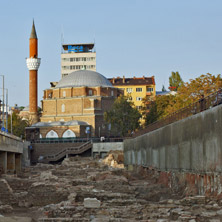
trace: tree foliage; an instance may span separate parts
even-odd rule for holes
[[[171,102],[175,101],[175,96],[171,95],[165,95],[161,96],[157,96],[155,99],[145,98],[143,101],[143,109],[142,107],[143,112],[143,116],[145,120],[145,125],[148,125],[162,118],[163,117],[168,115],[169,113],[168,109],[167,109]]]
[[[111,124],[111,129],[116,131],[117,132],[122,136],[127,136],[125,135],[130,134],[134,131],[140,126],[140,122],[139,122],[141,115],[139,111],[134,107],[132,102],[127,101],[127,98],[123,96],[119,96],[115,101],[110,111],[105,112],[104,114],[104,118],[106,122]]]
[[[164,85],[162,85],[162,92],[166,92],[167,91]]]
[[[180,72],[172,72],[170,77],[169,78],[169,84],[172,90],[173,91],[177,91],[179,87],[181,87],[183,85],[183,81],[179,73]]]
[[[188,105],[197,101],[201,98],[202,94],[205,97],[219,90],[222,86],[222,80],[220,74],[215,76],[211,74],[207,73],[207,74],[201,76],[195,79],[192,79],[188,82],[182,84],[178,89],[176,95],[170,95],[158,96],[152,101],[143,101],[143,110],[150,110],[143,113],[146,121],[146,125],[156,121],[182,108],[188,106]]]
[[[24,139],[25,137],[25,127],[28,127],[29,125],[28,121],[26,120],[24,120],[19,117],[17,113],[13,113],[12,116],[12,131],[13,135],[15,135]],[[10,134],[11,132],[11,116],[9,116],[8,119],[8,130]]]

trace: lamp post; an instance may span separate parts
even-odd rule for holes
[[[3,80],[2,85],[3,94],[2,107],[3,107],[2,110],[2,114],[3,128],[5,124],[3,123],[5,123],[4,116],[4,104],[5,106],[4,99],[4,75],[1,75],[0,76],[2,76],[2,80],[3,78],[2,82]]]
[[[0,128],[5,128],[7,133],[8,131],[8,89],[6,88],[0,88],[2,91],[3,89],[3,93],[2,108],[2,127]],[[5,93],[6,95],[6,104],[5,101]],[[5,92],[6,90],[6,94]]]
[[[6,89],[6,131],[8,134],[8,89]]]

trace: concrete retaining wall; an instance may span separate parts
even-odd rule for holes
[[[133,139],[124,140],[124,164],[130,168],[134,166],[142,166],[159,170],[163,172],[183,172],[205,175],[210,173],[221,174],[222,170],[222,105],[221,105],[208,110],[169,125]]]
[[[99,143],[93,143],[92,154],[92,156],[95,156],[97,154],[101,157],[102,157],[111,150],[119,150],[123,151],[123,142],[103,142]]]
[[[124,161],[125,165],[138,165],[151,166],[163,170],[178,170],[200,172],[222,172],[222,105],[192,116],[146,134],[133,139],[125,140],[124,143]]]

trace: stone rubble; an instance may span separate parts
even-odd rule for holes
[[[10,175],[3,175],[0,179],[0,222],[13,222],[17,221],[24,222],[75,222],[79,221],[84,222],[132,222],[136,221],[147,222],[217,222],[222,221],[222,200],[211,197],[201,196],[181,196],[182,191],[174,194],[171,189],[159,183],[154,174],[152,173],[145,175],[138,174],[132,171],[128,171],[118,166],[124,160],[118,155],[111,157],[111,153],[106,157],[104,162],[100,160],[95,160],[85,157],[73,157],[67,158],[59,165],[40,164],[24,169],[20,176]],[[113,159],[120,159],[114,164]]]

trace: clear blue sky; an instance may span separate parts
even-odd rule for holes
[[[111,0],[87,0],[83,1],[69,0],[64,1],[58,0],[40,0],[36,1],[20,0],[0,1],[0,74],[5,74],[5,84],[9,91],[9,104],[28,105],[28,91],[29,73],[24,59],[29,56],[29,38],[34,17],[39,43],[39,56],[42,60],[39,72],[39,102],[42,98],[43,90],[49,87],[49,81],[60,81],[61,34],[63,29],[65,43],[91,42],[96,41],[97,63],[97,71],[107,77],[122,76],[130,77],[137,76],[155,76],[157,89],[161,90],[163,84],[168,88],[168,79],[172,71],[179,71],[184,81],[197,77],[208,72],[214,74],[221,74],[222,60],[222,0],[216,0]]]

